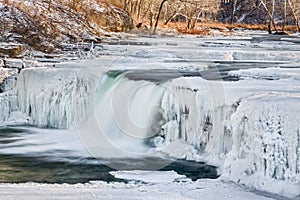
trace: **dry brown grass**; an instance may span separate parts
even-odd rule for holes
[[[123,2],[119,0],[98,0],[98,2],[105,3],[116,7],[120,9],[124,8],[123,7]]]
[[[181,22],[173,23],[175,22],[171,22],[167,25],[160,25],[161,29],[162,28],[176,29],[179,33],[185,34],[204,35],[209,35],[210,33],[210,29],[219,30],[219,31],[224,33],[228,33],[235,29],[239,29],[254,30],[266,31],[268,30],[268,26],[264,24],[242,24],[240,23],[230,24],[213,22],[197,23],[196,28],[192,29],[186,29],[186,24],[183,22],[179,23]],[[286,26],[284,31],[291,32],[297,32],[297,26]],[[280,31],[282,30],[282,26],[277,26],[277,30]],[[275,31],[274,28],[273,31]]]

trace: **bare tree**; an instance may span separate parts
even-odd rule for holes
[[[235,12],[236,10],[237,0],[232,0],[231,4],[232,4],[231,8],[232,6],[231,10],[232,8],[231,17],[231,24],[233,24],[234,20]]]
[[[300,31],[300,27],[297,15],[295,9],[296,11],[295,7],[296,8],[295,4],[292,3],[291,0],[288,0],[289,5],[291,9],[293,18],[294,18],[298,31],[299,33]],[[297,5],[298,7],[299,5],[299,1]],[[300,9],[299,6],[298,9]]]
[[[273,32],[271,30],[272,25],[274,28],[276,32],[277,30],[274,19],[275,4],[275,0],[272,0],[272,6],[271,10],[272,8],[271,12],[269,7],[268,9],[267,2],[266,0],[265,2],[262,0],[260,0],[260,4],[263,5],[263,6],[269,17],[269,23],[268,27],[269,33]]]
[[[285,30],[285,26],[287,22],[287,0],[284,0],[284,9],[283,13],[284,17],[282,29],[283,33]]]
[[[171,2],[169,1],[168,1],[165,3],[166,7],[166,9],[164,13],[164,25],[166,25],[174,18],[181,13],[183,9],[182,2],[178,0],[176,0]]]
[[[164,4],[167,0],[162,0],[162,1],[159,8],[156,20],[155,25],[153,31],[152,35],[153,34],[157,33],[156,32],[156,31],[158,24],[159,19],[161,12],[162,9]]]

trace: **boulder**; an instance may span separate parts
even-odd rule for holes
[[[15,87],[17,79],[17,70],[15,69],[3,68],[1,69],[0,70],[0,93],[5,92],[11,90]]]

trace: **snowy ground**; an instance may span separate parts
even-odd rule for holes
[[[143,199],[147,200],[156,199],[174,199],[179,200],[202,199],[208,200],[223,199],[245,200],[256,199],[262,200],[273,199],[280,199],[284,200],[285,198],[265,193],[256,194],[255,192],[232,183],[227,183],[220,180],[205,179],[201,179],[195,182],[178,175],[174,172],[158,172],[136,171],[122,171],[115,173],[115,176],[128,179],[133,181],[126,184],[124,183],[108,183],[97,181],[85,184],[77,184],[73,185],[65,184],[60,185],[58,184],[38,184],[34,183],[16,184],[0,184],[1,199],[70,199],[124,199],[128,200],[135,199]]]

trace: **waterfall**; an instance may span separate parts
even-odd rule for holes
[[[207,81],[199,77],[178,77],[161,80],[150,78],[144,80],[139,77],[128,75],[126,71],[111,71],[101,76],[92,73],[85,74],[75,69],[60,69],[36,68],[23,70],[19,76],[16,87],[13,91],[0,94],[0,125],[7,124],[17,114],[24,115],[28,124],[44,127],[69,128],[82,123],[87,120],[88,124],[79,130],[83,143],[92,149],[90,152],[100,157],[92,148],[111,144],[119,152],[113,153],[106,149],[104,157],[117,156],[122,156],[124,152],[132,154],[139,153],[144,154],[155,151],[163,152],[177,158],[208,161],[218,166],[223,178],[268,191],[285,194],[295,193],[300,195],[300,154],[299,97],[295,94],[274,93],[241,98],[236,103],[228,104],[221,100],[225,94],[213,91],[218,86],[210,85],[215,81]],[[87,129],[97,126],[94,130],[101,131],[102,137]],[[98,136],[102,141],[96,140]]]
[[[147,144],[147,140],[157,133],[160,129],[160,101],[165,89],[155,83],[142,80],[138,81],[130,80],[125,76],[126,73],[119,74],[119,73],[110,72],[102,78],[97,88],[95,99],[94,110],[93,114],[89,116],[87,123],[84,123],[83,127],[77,126],[81,139],[87,148],[94,157],[103,157],[107,158],[116,157],[130,157],[140,155],[147,155],[151,149]]]

